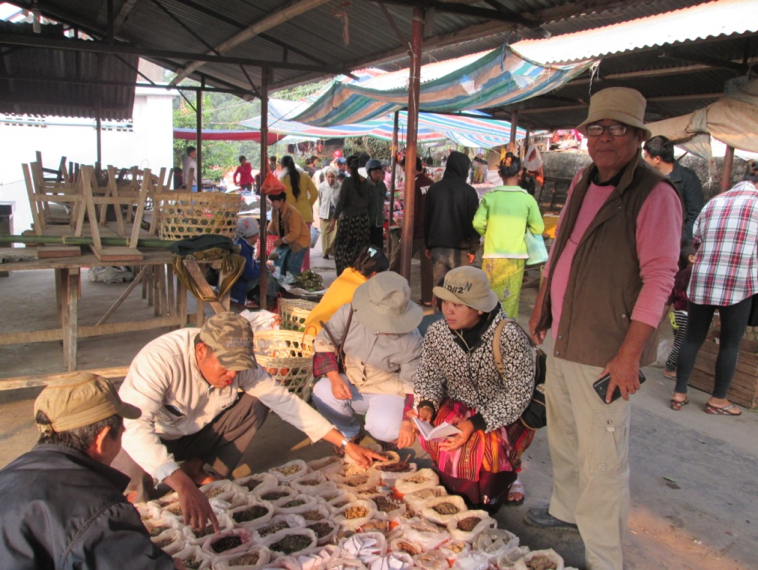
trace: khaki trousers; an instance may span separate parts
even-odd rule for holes
[[[546,388],[547,414],[547,432],[554,476],[553,491],[549,509],[551,515],[565,521],[577,524],[585,545],[587,570],[623,570],[622,542],[627,534],[628,515],[630,498],[628,454],[630,415],[630,403],[620,398],[608,406],[602,401],[591,386],[603,369],[551,357],[547,364]]]

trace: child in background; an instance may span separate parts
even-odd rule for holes
[[[695,249],[691,240],[683,240],[681,247],[679,265],[680,269],[675,278],[675,284],[667,304],[673,304],[673,310],[670,314],[671,322],[675,332],[674,344],[664,367],[664,377],[676,380],[676,369],[679,351],[685,337],[687,320],[687,305],[688,301],[686,293],[695,259]],[[672,409],[676,403],[672,400]],[[682,403],[677,403],[680,408]]]

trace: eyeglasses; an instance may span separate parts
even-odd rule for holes
[[[587,136],[594,137],[601,136],[605,132],[606,128],[610,134],[615,137],[619,137],[624,135],[627,133],[629,126],[622,124],[614,124],[609,126],[605,126],[597,124],[587,125]]]

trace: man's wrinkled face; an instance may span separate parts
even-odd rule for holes
[[[211,386],[218,389],[222,389],[232,384],[232,383],[238,372],[228,370],[221,365],[212,349],[207,345],[203,343],[198,343],[195,349],[198,366],[203,377]]]
[[[603,182],[613,177],[638,153],[645,133],[612,119],[604,119],[586,127],[597,125],[604,127],[602,134],[595,136],[588,135],[588,151],[601,176]],[[615,136],[607,128],[615,125],[622,125],[626,127],[626,134]]]

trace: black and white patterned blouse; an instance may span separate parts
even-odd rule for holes
[[[500,340],[505,376],[500,375],[495,365],[493,351],[493,339],[498,323],[507,317],[499,310],[476,346],[469,354],[456,341],[453,332],[443,319],[429,326],[423,342],[422,355],[414,386],[415,405],[427,400],[435,405],[435,412],[443,400],[448,397],[476,410],[484,419],[488,432],[510,424],[517,420],[530,402],[534,387],[535,362],[533,350],[525,333],[517,323],[509,322],[503,328]]]

